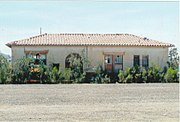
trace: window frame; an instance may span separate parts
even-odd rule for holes
[[[143,55],[142,58],[142,67],[148,68],[149,66],[149,55]],[[146,62],[146,63],[143,62],[147,61]]]
[[[44,64],[45,66],[47,63],[47,54],[38,54],[40,55],[39,59],[37,59],[37,56],[38,52],[37,54],[31,53],[30,54],[26,54],[26,58],[29,58],[34,60],[41,60]],[[45,58],[43,59],[42,60],[41,55],[44,55]]]
[[[123,55],[116,55],[115,58],[114,63],[117,64],[123,64]],[[119,58],[117,61],[117,57]],[[119,56],[120,57],[118,57],[118,56]]]
[[[112,55],[106,55],[105,58],[105,63],[107,64],[112,64],[113,63],[112,58],[113,58]],[[111,59],[109,61],[111,62],[109,63],[108,63],[108,59]]]
[[[133,58],[133,66],[137,66],[135,65],[140,66],[140,55],[134,55]],[[138,63],[136,63],[135,58],[136,57],[138,57]]]

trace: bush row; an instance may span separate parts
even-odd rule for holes
[[[162,69],[157,65],[152,65],[151,67],[142,69],[143,68],[141,68],[137,66],[130,68],[128,68],[124,71],[120,71],[118,75],[119,79],[119,83],[162,83],[166,82],[167,83],[174,82],[178,83],[179,81],[178,74],[178,70],[176,69],[171,68],[173,67],[165,67]]]
[[[24,83],[28,83],[29,80],[33,79],[37,79],[42,83],[52,84],[59,83],[117,83],[115,82],[122,83],[168,83],[173,82],[178,83],[179,81],[178,74],[178,70],[171,67],[165,67],[162,69],[157,65],[152,65],[151,67],[147,68],[143,68],[136,66],[131,68],[127,68],[125,71],[120,70],[119,73],[108,73],[104,71],[100,65],[94,68],[94,73],[91,73],[91,75],[87,73],[83,72],[82,65],[79,63],[72,63],[71,68],[65,68],[63,71],[61,68],[53,67],[49,67],[41,63],[39,65],[35,65],[30,62],[34,62],[32,59],[24,58],[17,60],[14,65],[12,69],[4,57],[0,56],[0,83],[4,84],[7,83],[16,83],[20,84]]]

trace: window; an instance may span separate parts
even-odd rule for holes
[[[123,56],[121,55],[117,55],[115,58],[115,64],[122,64],[122,62]]]
[[[135,66],[137,66],[135,65],[140,66],[140,56],[138,55],[134,55],[134,61],[133,65]]]
[[[46,54],[40,54],[40,59],[46,66],[46,62],[47,58]]]
[[[105,59],[105,63],[110,64],[112,64],[112,56],[106,56]]]
[[[142,56],[142,66],[147,68],[149,65],[149,56],[147,54],[146,56]]]
[[[26,54],[26,57],[32,59],[34,59],[36,61],[33,63],[38,64],[39,62],[40,59],[46,66],[46,62],[47,58],[46,54],[42,54],[36,53],[38,54]]]

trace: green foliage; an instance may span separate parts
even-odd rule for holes
[[[16,60],[17,61],[13,64],[12,79],[12,83],[19,83],[17,84],[27,83],[27,81],[34,80],[40,81],[42,83],[50,83],[50,72],[49,72],[47,67],[46,67],[42,61],[39,61],[39,64],[37,65],[34,64],[34,59],[30,59],[30,58],[23,57],[23,58]]]
[[[152,67],[148,68],[146,78],[147,76],[147,81],[146,82],[148,83],[153,82],[151,83],[163,82],[161,81],[162,79],[162,75],[163,77],[160,66],[156,65],[152,65]]]
[[[172,67],[174,69],[178,69],[179,63],[179,58],[177,48],[171,48],[169,52],[169,62],[166,63],[168,63],[168,67]]]
[[[179,82],[178,77],[178,70],[177,69],[173,69],[171,66],[170,69],[169,67],[165,76],[165,81],[168,82]]]
[[[13,65],[12,78],[12,82],[15,83],[26,83],[26,81],[30,79],[31,69],[30,65],[29,65],[32,60],[28,58],[23,57],[23,58],[17,60]]]
[[[135,67],[129,68],[128,68],[124,71],[120,70],[118,75],[119,79],[119,82],[122,83],[143,83],[144,82],[143,78],[144,79],[141,70],[140,72],[140,67],[136,65]]]
[[[80,76],[74,79],[74,83],[85,83],[86,76],[85,78],[86,74],[87,73],[83,73],[81,74],[80,75]]]
[[[56,67],[54,67],[50,73],[51,84],[52,83],[59,83],[60,81],[60,73]]]
[[[124,74],[126,74],[126,71],[120,70],[118,75],[119,79],[119,83],[125,83],[125,78],[128,77]]]
[[[179,82],[178,79],[178,71],[175,69],[171,68],[171,67],[167,69],[167,67],[164,67],[163,71],[158,65],[153,65],[152,63],[152,66],[146,69],[140,70],[140,67],[135,67],[137,66],[130,68],[128,68],[124,71],[120,70],[118,75],[119,79],[119,83],[144,83],[144,82],[148,83],[152,83],[169,82]]]
[[[99,83],[97,84],[102,83],[111,83],[110,76],[109,78],[107,74],[105,74],[105,71],[104,73],[101,65],[99,65],[95,67],[95,75],[96,76],[92,77],[91,82],[94,83]]]
[[[132,74],[128,74],[128,75],[125,79],[125,83],[132,83],[133,82],[133,78]]]
[[[0,55],[0,83],[5,84],[3,83],[7,83],[11,82],[7,80],[10,79],[10,75],[11,71],[10,65],[7,60],[3,55]]]
[[[72,76],[72,70],[69,68],[65,68],[62,72],[61,77],[64,79],[62,80],[70,81]]]
[[[86,67],[89,63],[88,59],[85,55],[85,50],[82,50],[81,55],[75,54],[70,54],[72,55],[68,58],[68,62],[70,66],[71,72],[71,81],[72,79],[74,83],[84,83],[85,81],[85,77],[86,73],[84,72],[83,71],[83,63]]]
[[[50,71],[49,67],[45,66],[43,68],[42,66],[41,75],[41,80],[40,78],[41,83],[46,84],[51,84],[53,80],[51,80],[51,76],[49,75],[51,75],[51,71]]]

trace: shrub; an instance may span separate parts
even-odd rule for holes
[[[152,66],[146,69],[140,70],[140,67],[134,66],[136,67],[128,68],[124,71],[122,71],[120,70],[118,75],[119,79],[119,83],[142,83],[146,82],[149,83],[153,83],[164,82],[164,78],[167,71],[167,67],[163,67],[165,68],[162,70],[161,70],[160,66],[156,65],[152,65]],[[174,76],[170,75],[173,77],[175,77],[175,79],[177,79],[177,75],[173,75]],[[171,72],[168,76],[171,74],[172,74]],[[173,73],[175,74],[177,72]]]
[[[46,66],[44,66],[41,71],[41,80],[40,78],[41,83],[46,84],[51,84],[52,82],[51,83],[51,78],[50,73],[51,73],[50,69]]]
[[[158,83],[159,82],[163,82],[163,81],[164,73],[163,75],[164,71],[161,70],[160,66],[156,65],[151,65],[153,66],[149,68],[147,74],[147,82]]]
[[[74,81],[74,83],[85,83],[86,76],[85,78],[86,74],[87,73],[84,73],[80,74],[80,76],[75,78]]]
[[[65,68],[62,72],[60,76],[61,78],[62,76],[62,80],[61,83],[72,83],[71,79],[72,75],[72,72],[70,68]]]
[[[134,66],[136,67],[128,68],[124,71],[120,70],[118,75],[119,81],[119,83],[141,83],[145,80],[143,80],[142,72],[140,71],[140,67],[138,66]]]
[[[10,65],[7,60],[3,55],[0,55],[0,83],[4,84],[5,83],[9,83],[10,82],[10,78],[11,70]]]
[[[15,83],[26,83],[26,81],[30,79],[31,69],[30,65],[29,65],[32,60],[28,58],[23,57],[22,59],[19,59],[15,62],[13,66],[12,77],[12,82]]]
[[[178,77],[178,70],[174,69],[171,67],[170,68],[169,67],[165,76],[165,81],[168,82],[179,82]]]
[[[125,77],[126,79],[125,71],[121,70],[120,70],[118,75],[119,81],[119,83],[125,83]]]
[[[131,74],[127,74],[129,75],[125,78],[125,83],[132,83],[133,81],[133,76]]]
[[[19,84],[23,83],[27,83],[27,81],[34,80],[38,80],[42,83],[51,83],[50,78],[50,73],[48,69],[40,59],[38,66],[34,64],[34,59],[29,59],[31,58],[22,57],[24,58],[19,59],[13,64],[12,79],[13,83],[17,83]]]
[[[110,77],[108,76],[109,75],[104,72],[103,71],[102,67],[103,66],[99,65],[94,68],[95,72],[95,76],[93,78],[92,76],[91,82],[94,83],[111,83]]]
[[[54,67],[50,73],[51,84],[52,83],[59,83],[60,81],[60,73],[56,67]]]

